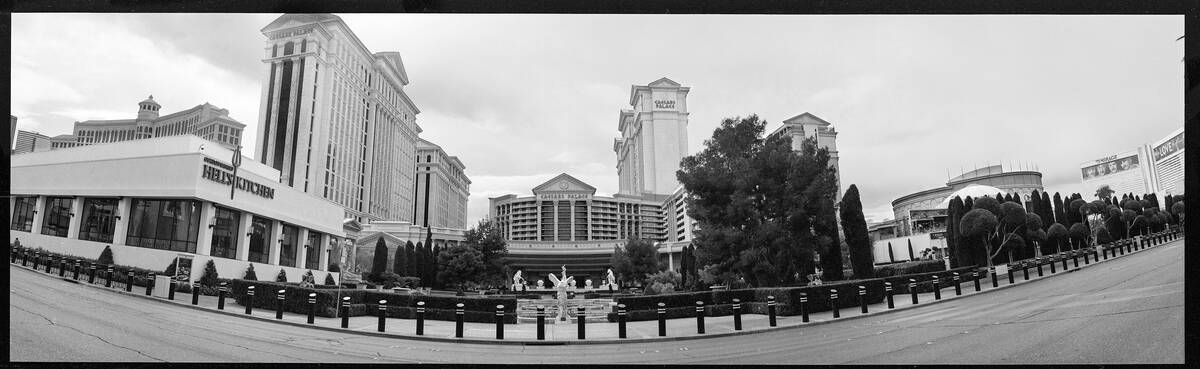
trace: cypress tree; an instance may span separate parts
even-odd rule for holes
[[[394,253],[393,264],[393,273],[402,276],[407,276],[407,260],[405,257],[405,245],[398,245]]]
[[[888,242],[888,253],[890,262],[894,263],[895,261],[893,247],[891,242]]]
[[[867,230],[867,226],[862,208],[859,192],[855,184],[851,184],[842,198],[839,214],[849,253],[849,257],[854,278],[861,279],[872,278],[874,274],[873,250]]]
[[[915,257],[913,247],[911,242],[911,238],[907,241],[908,247],[908,252],[910,259],[908,260],[915,260]]]
[[[1054,224],[1054,212],[1051,200],[1049,194],[1046,192],[1042,192],[1042,198],[1040,202],[1041,207],[1041,217],[1046,220],[1044,224],[1043,230],[1045,231],[1049,229],[1050,225]]]
[[[417,242],[412,251],[413,257],[410,263],[410,269],[412,276],[420,278],[422,281],[422,285],[426,285],[425,267],[427,264],[426,255],[422,252],[423,246],[423,242]]]
[[[439,270],[439,265],[436,257],[441,253],[442,249],[440,246],[435,246],[427,245],[425,249],[426,261],[426,278],[432,282],[429,283],[436,283],[436,276]]]
[[[1031,192],[1030,201],[1025,204],[1026,212],[1031,213],[1038,213],[1040,210],[1040,200],[1041,202],[1040,192],[1035,189]]]
[[[962,201],[960,197],[956,196],[950,201],[947,212],[946,225],[946,240],[951,264],[951,268],[956,268],[962,266],[961,255],[961,248],[959,244],[960,238],[958,228],[962,213]]]
[[[405,247],[406,263],[406,268],[407,276],[415,277],[419,277],[421,276],[419,272],[420,256],[416,252],[416,247],[411,241],[406,241]]]
[[[371,272],[374,278],[379,278],[387,269],[388,255],[386,243],[381,235],[377,240],[374,252]]]
[[[1057,191],[1053,198],[1054,214],[1055,221],[1052,223],[1067,224],[1068,220],[1065,214],[1063,201],[1059,193]]]

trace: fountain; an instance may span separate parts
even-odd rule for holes
[[[558,312],[557,317],[554,319],[561,321],[566,321],[567,319],[566,311],[567,299],[567,289],[574,286],[574,276],[567,276],[565,265],[562,265],[562,278],[560,279],[552,273],[547,277],[555,286],[557,290]]]

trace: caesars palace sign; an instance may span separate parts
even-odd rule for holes
[[[201,177],[225,185],[229,185],[235,181],[233,172],[233,167],[227,164],[205,157]],[[236,179],[236,188],[264,198],[270,199],[274,199],[274,189],[239,176]]]
[[[586,199],[591,197],[591,195],[587,193],[549,193],[545,194],[537,194],[537,200],[562,199]]]

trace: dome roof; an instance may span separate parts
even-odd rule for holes
[[[139,101],[139,105],[142,104],[146,104],[148,103],[154,105],[160,105],[153,99],[153,95],[149,95],[149,96],[147,99],[140,102]]]
[[[946,209],[953,198],[957,196],[965,199],[967,197],[978,198],[984,196],[993,196],[998,193],[1004,193],[1006,192],[995,187],[985,185],[971,184],[966,187],[960,189],[947,196],[939,206],[938,209]]]

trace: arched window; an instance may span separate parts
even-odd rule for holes
[[[278,46],[277,44],[273,44],[272,47],[271,57],[276,57],[278,52]]]
[[[284,55],[290,55],[293,53],[294,49],[294,42],[288,41],[284,46]]]
[[[306,52],[307,40],[302,40],[301,43],[301,53],[302,53]]]

